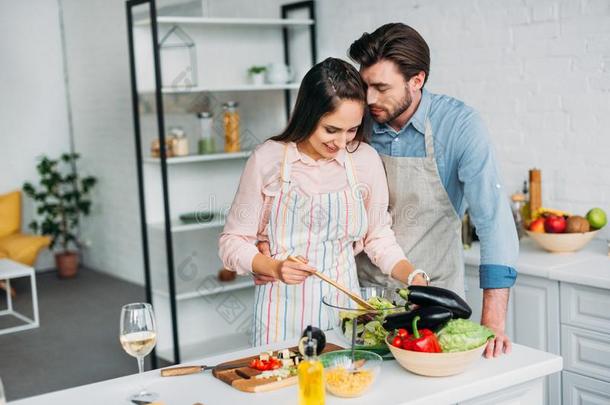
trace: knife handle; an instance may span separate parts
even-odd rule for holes
[[[179,376],[193,374],[201,372],[206,366],[181,366],[179,367],[166,368],[161,370],[161,376],[164,377]]]

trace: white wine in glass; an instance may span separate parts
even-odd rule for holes
[[[152,306],[147,303],[133,303],[122,306],[120,324],[120,341],[123,348],[127,353],[137,359],[139,372],[142,382],[142,376],[144,365],[144,357],[150,353],[156,344],[156,324]],[[133,395],[128,399],[139,401],[155,401],[159,396],[155,393],[147,392],[143,387],[139,392]]]

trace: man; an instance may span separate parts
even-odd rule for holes
[[[372,33],[365,33],[349,47],[349,55],[360,67],[360,73],[368,87],[367,99],[373,124],[371,143],[380,154],[387,172],[390,195],[390,208],[394,221],[393,230],[408,259],[423,270],[420,274],[428,275],[432,284],[451,289],[464,297],[464,268],[461,235],[461,219],[467,206],[476,228],[481,247],[480,287],[484,289],[481,323],[491,328],[496,334],[495,340],[489,342],[485,352],[486,357],[498,356],[511,350],[510,341],[505,334],[505,320],[510,288],[514,285],[517,273],[513,267],[518,255],[518,239],[507,196],[502,188],[495,159],[485,126],[476,111],[451,97],[429,93],[424,87],[430,72],[429,48],[423,38],[412,27],[399,23],[385,24]],[[357,257],[361,285],[390,285],[394,284],[371,264],[364,254]]]

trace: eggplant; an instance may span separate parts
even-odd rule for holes
[[[418,286],[414,285],[403,289],[397,289],[397,293],[404,299],[411,303],[422,307],[429,306],[441,306],[450,310],[454,319],[460,318],[465,319],[469,319],[472,314],[472,310],[468,304],[458,295],[453,291],[439,287],[431,286]]]
[[[439,306],[429,306],[427,307],[420,307],[412,311],[396,313],[386,316],[382,324],[383,328],[388,331],[391,331],[402,328],[406,329],[409,333],[413,333],[412,323],[415,317],[419,315],[418,328],[421,329],[429,329],[435,332],[441,329],[452,318],[453,313],[449,309]]]

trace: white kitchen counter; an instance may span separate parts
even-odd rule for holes
[[[327,395],[327,404],[340,404],[431,405],[454,404],[491,393],[533,383],[541,384],[541,377],[558,372],[562,369],[562,357],[516,344],[512,353],[492,360],[481,359],[463,374],[451,377],[435,378],[418,376],[403,369],[393,360],[384,362],[380,376],[367,394],[359,398],[346,400]],[[272,404],[297,404],[297,386],[289,387],[274,392],[253,394],[240,392],[213,377],[209,372],[187,376],[161,378],[158,371],[145,372],[146,387],[160,394],[160,401],[167,405],[191,405],[199,402],[206,405],[229,404],[267,405]],[[129,404],[126,398],[138,388],[138,375],[129,376],[16,401],[10,403],[16,405],[73,405],[85,403],[89,405]],[[258,353],[265,348],[255,348],[208,358],[193,364],[214,364]],[[541,400],[542,391],[533,389],[533,396],[528,396],[526,401],[517,403],[539,404]],[[290,346],[290,342],[278,345],[270,345],[270,350]]]
[[[544,250],[528,237],[521,239],[519,258],[515,267],[519,273],[560,281],[600,288],[610,289],[610,260],[607,243],[601,240],[593,240],[580,251],[572,253],[551,253]],[[464,251],[465,265],[478,266],[480,262],[480,244],[476,241],[470,249]]]

